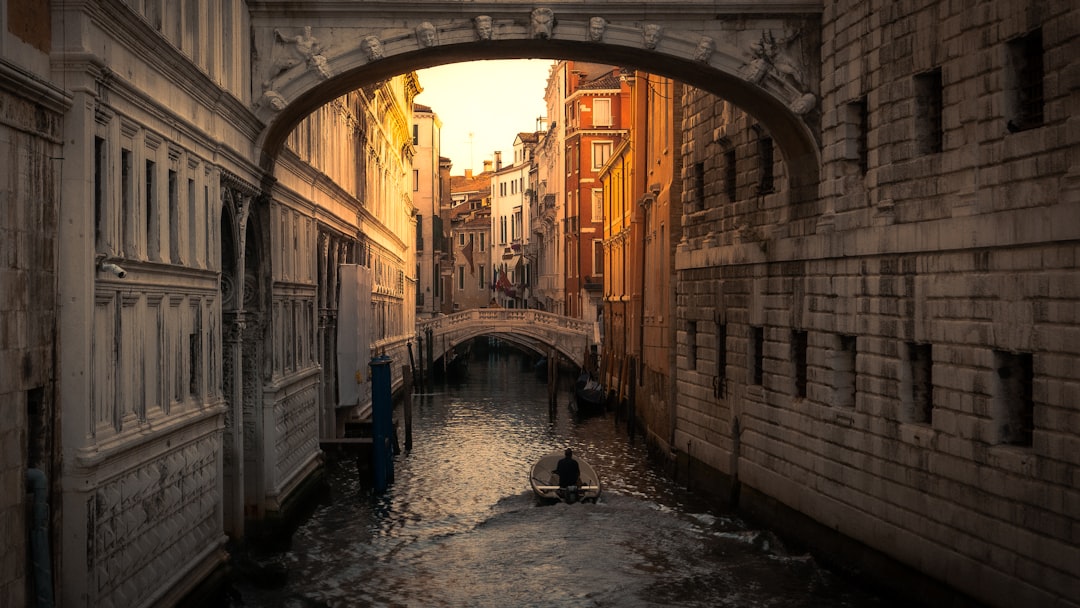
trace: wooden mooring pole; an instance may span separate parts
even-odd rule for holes
[[[410,367],[402,365],[402,373],[404,388],[403,392],[404,396],[402,405],[405,429],[404,447],[406,452],[410,452],[412,448],[412,404],[414,388],[414,376]],[[409,350],[410,360],[412,357],[411,346]]]
[[[557,408],[557,382],[558,374],[556,352],[553,348],[549,350],[547,361],[548,365],[548,389],[549,417],[552,421],[556,418]]]

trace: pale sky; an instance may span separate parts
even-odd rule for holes
[[[417,71],[423,92],[416,97],[416,102],[431,107],[442,123],[441,155],[452,160],[451,175],[463,175],[470,166],[476,174],[483,171],[483,160],[493,160],[495,150],[501,151],[504,165],[513,163],[513,142],[519,132],[534,132],[537,128],[537,118],[547,114],[543,97],[551,60],[518,60],[478,61],[446,65]]]

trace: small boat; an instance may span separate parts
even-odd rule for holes
[[[530,473],[530,483],[535,494],[540,499],[547,502],[560,501],[570,504],[577,502],[596,502],[601,492],[601,484],[598,476],[591,466],[583,459],[578,456],[574,456],[580,467],[580,485],[574,486],[560,487],[558,475],[554,473],[558,463],[565,455],[561,452],[554,452],[539,459],[533,466]]]
[[[591,377],[587,372],[583,372],[575,382],[575,413],[581,415],[599,412],[603,410],[603,401],[604,393],[603,386]]]

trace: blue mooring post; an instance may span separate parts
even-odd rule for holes
[[[372,373],[372,462],[374,491],[384,492],[393,479],[393,446],[392,435],[393,431],[392,414],[393,408],[391,386],[391,358],[385,355],[372,358],[370,365]]]

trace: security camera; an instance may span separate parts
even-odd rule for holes
[[[109,272],[121,279],[125,278],[128,272],[121,267],[113,263],[102,262],[99,266],[100,270]]]

